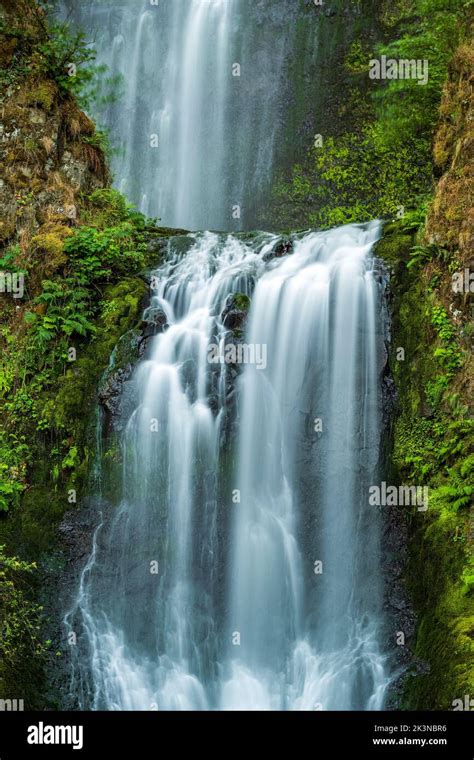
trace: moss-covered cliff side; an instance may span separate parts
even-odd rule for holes
[[[452,319],[452,298],[447,302],[443,296],[441,282],[452,279],[445,263],[408,268],[415,239],[398,224],[388,226],[377,253],[392,264],[393,316],[393,338],[390,364],[397,388],[397,415],[393,423],[392,482],[428,487],[429,507],[425,513],[416,507],[400,509],[400,519],[407,521],[409,529],[409,560],[405,572],[405,582],[417,616],[417,627],[414,637],[407,642],[414,655],[428,665],[421,674],[408,678],[400,707],[412,709],[452,709],[454,700],[472,692],[474,659],[473,576],[472,486],[474,429],[471,415],[468,376],[471,361],[467,336],[470,325],[459,317]]]
[[[433,134],[438,120],[438,108],[450,63],[461,42],[460,55],[466,54],[473,8],[471,0],[386,0],[373,4],[369,0],[351,5],[350,17],[344,20],[348,29],[357,29],[353,37],[341,32],[341,40],[322,43],[321,54],[331,56],[334,71],[328,80],[327,97],[316,121],[318,134],[306,135],[306,146],[297,163],[279,174],[273,187],[273,201],[266,215],[271,226],[300,228],[328,226],[388,217],[425,209],[430,200],[434,176],[431,158]],[[380,60],[383,54],[388,59],[427,62],[427,81],[421,85],[416,77],[374,79],[369,76],[371,60]],[[445,119],[450,120],[449,104]],[[321,34],[329,31],[323,24]]]
[[[392,267],[394,329],[391,364],[398,392],[398,415],[394,422],[394,476],[403,482],[429,487],[429,507],[425,514],[414,509],[404,515],[410,526],[409,560],[405,579],[419,618],[416,633],[410,645],[416,656],[429,665],[425,672],[407,680],[402,708],[457,710],[467,694],[474,693],[474,604],[473,519],[474,425],[473,421],[472,294],[474,289],[469,275],[473,272],[472,161],[473,144],[472,44],[463,43],[453,56],[440,107],[440,123],[434,140],[434,164],[445,171],[435,186],[434,198],[424,224],[417,229],[414,220],[388,225],[377,251]]]

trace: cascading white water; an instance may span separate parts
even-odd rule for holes
[[[183,256],[171,238],[167,262],[157,271],[151,306],[165,311],[170,328],[154,338],[148,356],[139,363],[132,381],[137,403],[122,435],[123,483],[121,506],[106,510],[94,540],[94,550],[82,576],[77,602],[65,618],[69,628],[80,632],[72,684],[82,707],[141,710],[220,709],[381,709],[389,678],[380,642],[381,612],[378,514],[368,504],[368,486],[376,481],[380,439],[380,364],[384,334],[378,320],[382,295],[374,273],[371,249],[380,232],[377,223],[295,236],[293,252],[282,259],[270,256],[278,238],[263,234],[242,238],[204,233],[188,238],[188,252]],[[229,411],[224,391],[229,366],[209,362],[209,347],[229,339],[221,315],[230,293],[250,294],[252,303],[244,344],[265,347],[265,363],[246,365],[238,381],[237,440],[234,451],[223,433]]]
[[[109,128],[113,146],[118,149],[112,163],[116,186],[147,215],[160,218],[163,224],[176,228],[237,230],[248,226],[255,209],[256,197],[261,202],[269,188],[280,109],[282,67],[291,44],[293,25],[278,21],[278,34],[276,38],[274,16],[285,12],[284,4],[277,13],[269,6],[263,23],[260,17],[263,11],[251,0],[149,0],[83,1],[63,0],[63,15],[69,15],[80,28],[86,29],[98,53],[98,63],[107,65],[108,77],[122,77],[121,94],[116,103],[109,103],[95,115]]]

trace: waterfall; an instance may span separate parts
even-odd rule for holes
[[[72,687],[82,708],[118,710],[252,710],[382,709],[389,678],[381,631],[383,622],[379,567],[379,513],[368,505],[368,488],[380,475],[382,323],[382,291],[371,250],[379,235],[378,223],[293,235],[291,252],[279,257],[281,242],[274,234],[228,235],[206,232],[170,239],[166,262],[153,274],[150,310],[163,310],[169,327],[153,338],[129,383],[133,409],[121,422],[122,484],[119,505],[100,504],[101,516],[74,605],[66,617],[67,628],[79,636],[74,650]],[[231,294],[250,296],[251,305],[244,334],[230,332],[223,316]],[[228,362],[211,360],[211,348],[219,345],[221,358],[228,343],[247,351],[239,372]]]
[[[107,65],[107,78],[122,78],[117,102],[104,105],[94,115],[110,130],[111,142],[117,150],[111,161],[116,185],[144,214],[160,218],[163,224],[174,228],[238,230],[252,226],[257,204],[263,204],[270,188],[275,145],[281,125],[283,65],[291,48],[294,26],[285,19],[289,11],[284,5],[263,7],[252,0],[119,0],[115,2],[85,0],[80,3],[63,0],[63,12],[88,33],[98,54],[98,63]]]

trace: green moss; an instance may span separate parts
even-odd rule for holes
[[[384,233],[377,245],[375,249],[375,254],[391,266],[396,266],[407,262],[409,257],[409,253],[413,245],[413,235],[405,232],[401,229],[399,224],[392,223],[384,225]]]
[[[242,311],[248,311],[250,307],[251,303],[250,299],[246,294],[238,293],[233,295],[234,302],[237,308]]]
[[[420,207],[421,200],[431,194],[433,181],[431,152],[441,96],[454,49],[468,35],[471,0],[415,0],[408,4],[403,0],[394,0],[388,13],[387,3],[379,3],[371,9],[375,20],[375,33],[368,34],[365,27],[347,49],[340,41],[339,51],[345,49],[344,65],[338,60],[337,71],[345,73],[332,92],[341,90],[344,96],[337,113],[333,114],[330,106],[322,111],[331,115],[339,130],[334,133],[326,117],[324,127],[317,127],[322,134],[323,145],[310,146],[309,140],[291,167],[280,172],[275,179],[269,220],[272,229],[336,226],[341,224],[395,216]],[[368,79],[368,65],[370,58],[425,59],[429,49],[429,80],[422,88],[415,79],[380,81]],[[301,118],[298,125],[292,124],[294,135],[305,120]],[[304,72],[298,71],[299,82],[304,82]],[[319,51],[320,56],[328,44],[325,40]],[[374,43],[374,39],[385,40],[384,44]],[[458,208],[456,215],[466,216]],[[352,80],[350,85],[344,80],[348,77]],[[363,18],[370,14],[366,8]]]
[[[45,79],[30,90],[25,93],[26,104],[30,106],[37,106],[48,112],[50,111],[55,101],[57,94],[57,88],[53,81]]]
[[[469,518],[466,513],[459,515],[451,509],[449,503],[433,495],[430,501],[430,509],[426,519],[419,524],[413,534],[410,555],[409,588],[419,614],[415,654],[430,664],[430,672],[410,679],[407,684],[404,704],[411,709],[452,709],[453,700],[472,693],[474,682],[474,613],[472,585],[465,580],[473,574],[472,556],[468,544]]]
[[[429,487],[429,508],[426,513],[414,511],[408,515],[410,534],[409,559],[405,579],[419,620],[413,646],[415,655],[429,664],[429,672],[408,678],[401,706],[408,709],[452,709],[452,701],[474,691],[474,638],[473,562],[470,508],[472,504],[472,448],[474,441],[474,422],[465,418],[465,409],[453,389],[463,361],[458,332],[440,300],[440,291],[430,286],[429,266],[415,270],[408,266],[415,236],[406,234],[401,221],[388,226],[376,252],[392,266],[393,338],[390,357],[390,364],[398,391],[398,414],[394,423],[392,465],[399,482]],[[439,279],[449,281],[449,271],[446,266]],[[432,386],[442,378],[436,398]]]
[[[40,709],[38,702],[37,691],[41,676],[41,670],[48,642],[43,642],[41,636],[42,608],[32,600],[32,582],[36,576],[36,564],[26,562],[6,554],[4,545],[0,545],[0,694],[3,699],[24,699],[26,709]]]
[[[68,259],[64,252],[64,242],[67,237],[73,234],[70,228],[58,225],[49,230],[39,233],[32,238],[31,245],[36,254],[35,258],[45,257],[43,264],[45,272],[49,275],[65,264]]]
[[[93,341],[62,376],[58,380],[59,389],[48,409],[51,416],[47,423],[53,424],[55,428],[67,431],[76,438],[83,438],[87,425],[88,417],[96,401],[96,391],[99,379],[106,368],[112,353],[121,336],[131,330],[140,318],[143,300],[147,292],[147,287],[143,279],[129,278],[107,288],[102,305],[102,314],[106,316],[97,323],[97,330]]]

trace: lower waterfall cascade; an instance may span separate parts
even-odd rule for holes
[[[83,570],[74,603],[64,619],[67,630],[76,632],[70,689],[81,710],[383,710],[390,679],[384,624],[380,555],[381,517],[368,498],[369,487],[381,477],[382,373],[385,334],[383,292],[373,248],[381,233],[379,222],[294,235],[281,256],[281,238],[272,234],[195,233],[170,239],[164,263],[152,273],[149,312],[165,314],[167,328],[151,338],[130,379],[119,431],[122,473],[119,504],[110,506],[100,493],[100,472],[90,508],[99,516],[90,555]],[[231,329],[223,315],[234,302],[250,304],[245,327]],[[240,366],[222,360],[229,342],[240,348]],[[108,445],[99,424],[97,465]]]

